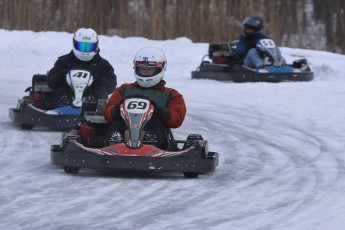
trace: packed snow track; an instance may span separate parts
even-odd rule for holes
[[[277,229],[342,229],[345,224],[345,202],[343,198],[345,190],[345,99],[345,73],[341,69],[345,56],[322,52],[285,48],[281,49],[288,61],[295,55],[306,55],[315,70],[315,80],[311,82],[273,84],[269,83],[252,83],[238,84],[208,80],[190,80],[190,71],[197,67],[201,57],[207,50],[207,44],[195,44],[184,38],[168,41],[154,41],[138,38],[100,37],[101,54],[114,66],[120,84],[134,81],[131,65],[135,52],[142,46],[157,46],[166,52],[169,64],[166,76],[167,86],[175,88],[184,95],[188,110],[186,120],[181,128],[174,130],[175,138],[184,139],[191,133],[200,133],[209,143],[209,149],[220,154],[220,163],[215,173],[202,174],[196,179],[185,179],[181,173],[137,173],[81,169],[77,175],[67,174],[59,167],[50,164],[50,145],[59,144],[62,132],[58,129],[36,128],[31,131],[26,131],[11,123],[8,117],[8,108],[15,107],[17,99],[25,95],[24,90],[29,86],[32,75],[38,72],[44,73],[52,67],[56,58],[70,51],[70,34],[53,32],[39,33],[0,30],[5,49],[0,56],[0,95],[1,99],[0,128],[1,145],[0,164],[0,229],[208,229],[254,229],[258,230]],[[19,48],[15,45],[23,36],[34,42],[31,47]],[[57,48],[47,41],[65,44]],[[177,52],[187,48],[190,52]]]

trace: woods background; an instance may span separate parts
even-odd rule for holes
[[[137,36],[158,40],[173,39],[179,37],[188,37],[194,42],[225,42],[235,40],[242,31],[242,20],[249,15],[257,15],[263,17],[265,27],[264,32],[273,38],[278,45],[284,46],[323,50],[342,53],[345,51],[345,40],[344,36],[345,28],[345,0],[201,0],[0,0],[0,28],[11,30],[56,31],[74,32],[78,27],[93,27],[99,34],[110,35],[117,35],[122,37]]]

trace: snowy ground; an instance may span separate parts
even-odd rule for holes
[[[15,107],[17,99],[25,95],[23,90],[30,85],[32,74],[44,73],[52,67],[57,57],[71,51],[71,34],[50,32],[38,33],[0,30],[1,43],[0,64],[0,146],[0,229],[247,229],[314,229],[344,230],[345,220],[345,201],[343,197],[345,190],[345,69],[345,56],[325,52],[286,48],[282,48],[283,54],[288,61],[304,56],[310,61],[315,72],[315,80],[311,82],[269,83],[249,83],[239,84],[219,82],[210,80],[191,80],[189,73],[198,66],[201,58],[207,51],[207,44],[195,44],[185,38],[166,41],[155,41],[139,38],[101,37],[100,46],[102,56],[108,59],[115,69],[120,84],[133,81],[132,59],[139,48],[147,46],[155,46],[165,50],[168,60],[166,79],[169,86],[177,89],[184,95],[188,110],[186,119],[182,127],[174,132],[177,138],[184,138],[190,133],[201,133],[209,142],[210,150],[220,152],[220,165],[215,173],[202,175],[197,179],[186,179],[179,173],[149,174],[107,172],[94,170],[83,170],[77,175],[66,175],[60,167],[50,165],[50,144],[59,144],[61,133],[55,130],[43,129],[24,131],[13,125],[8,118],[8,108]]]

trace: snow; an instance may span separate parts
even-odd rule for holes
[[[220,164],[216,172],[202,175],[196,179],[187,179],[178,173],[130,173],[83,169],[76,175],[65,174],[61,168],[50,164],[50,145],[60,143],[61,131],[43,128],[25,131],[12,124],[8,117],[8,109],[15,106],[18,99],[25,95],[24,90],[30,85],[33,74],[46,72],[52,67],[57,57],[69,52],[72,44],[72,34],[56,32],[0,31],[2,51],[0,55],[0,140],[0,229],[220,229],[306,229],[321,230],[326,229],[339,230],[345,227],[345,201],[343,197],[345,190],[345,121],[345,72],[344,68],[345,56],[326,52],[282,47],[282,53],[288,62],[303,57],[308,58],[315,73],[315,80],[308,82],[262,83],[236,83],[207,80],[191,80],[191,73],[199,64],[202,57],[207,51],[207,43],[193,43],[187,38],[163,41],[157,41],[134,37],[126,38],[100,36],[101,55],[113,65],[120,84],[134,81],[132,59],[141,47],[153,46],[165,50],[168,61],[166,76],[167,86],[175,88],[184,95],[188,110],[186,119],[182,127],[174,131],[176,138],[183,139],[190,133],[201,133],[209,143],[209,149],[220,153]]]

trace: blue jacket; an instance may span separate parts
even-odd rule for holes
[[[245,58],[248,52],[251,48],[256,48],[256,44],[258,40],[263,39],[270,39],[268,36],[264,35],[261,33],[258,34],[249,36],[240,35],[239,40],[239,41],[236,46],[235,54],[238,58],[243,59]]]
[[[109,62],[101,57],[98,52],[90,61],[82,61],[77,58],[72,51],[70,53],[60,57],[58,59],[55,63],[53,68],[49,71],[47,79],[48,86],[52,89],[55,90],[61,87],[67,86],[65,78],[68,72],[73,69],[81,69],[88,70],[93,75],[94,79],[93,85],[98,86],[100,85],[106,88],[108,92],[106,93],[108,94],[112,93],[115,89],[117,84],[117,78],[114,72],[113,68]]]

